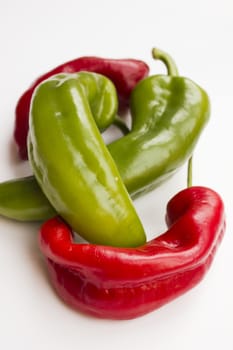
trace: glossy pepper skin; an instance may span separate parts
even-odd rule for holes
[[[132,198],[148,191],[157,186],[169,177],[182,165],[189,159],[209,118],[210,110],[210,104],[208,96],[205,91],[189,79],[178,76],[178,70],[172,58],[166,53],[157,49],[152,52],[155,58],[161,60],[166,64],[168,75],[157,75],[149,77],[139,82],[131,94],[130,103],[132,115],[132,129],[129,134],[109,144],[107,147],[115,162],[125,185]],[[22,187],[28,185],[21,182]],[[32,196],[37,195],[36,192],[32,192]],[[46,197],[44,206],[48,204]],[[48,213],[52,209],[48,206]],[[39,186],[37,191],[41,192]],[[40,197],[42,193],[37,193]],[[36,181],[31,178],[30,181]]]
[[[210,111],[210,102],[207,94],[203,89],[190,79],[178,76],[178,72],[174,63],[167,54],[157,49],[155,54],[167,64],[168,71],[168,75],[159,75],[151,76],[139,82],[132,92],[130,100],[130,106],[132,117],[132,128],[130,133],[108,145],[109,150],[118,168],[124,182],[129,192],[134,196],[150,190],[158,185],[169,177],[189,159],[205,126],[209,119]]]
[[[9,218],[21,221],[42,221],[50,218],[56,215],[56,212],[51,205],[46,197],[41,190],[37,182],[33,176],[28,176],[28,177],[7,181],[0,184],[0,215],[4,216]]]
[[[163,305],[184,293],[201,281],[210,267],[225,230],[225,221],[224,206],[222,200],[218,194],[209,188],[195,186],[184,190],[175,195],[168,203],[166,218],[169,229],[158,237],[137,248],[120,248],[89,244],[75,244],[69,227],[58,217],[51,219],[42,225],[39,236],[39,242],[41,250],[47,261],[52,283],[60,297],[71,306],[81,311],[101,318],[120,319],[131,319],[147,313]]]
[[[14,138],[17,145],[20,158],[27,159],[27,140],[29,117],[29,112],[32,95],[35,89],[41,82],[58,73],[75,73],[81,71],[95,72],[103,75],[109,78],[115,85],[118,93],[120,104],[120,110],[128,106],[129,97],[132,90],[137,83],[148,75],[149,71],[148,65],[142,61],[134,59],[111,59],[96,57],[81,57],[65,63],[49,71],[41,76],[31,85],[29,89],[24,92],[17,102],[15,113],[15,117]]]
[[[84,238],[90,242],[118,246],[137,246],[145,242],[145,233],[128,193],[119,175],[117,168],[108,151],[100,133],[96,125],[95,120],[104,128],[112,121],[115,116],[117,108],[117,100],[115,86],[106,77],[93,73],[82,72],[75,74],[65,74],[52,77],[38,86],[32,98],[30,117],[29,139],[29,159],[38,182],[48,199],[56,210],[71,226],[77,232]]]

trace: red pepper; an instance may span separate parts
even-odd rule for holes
[[[149,71],[149,67],[143,61],[132,59],[107,59],[96,57],[81,57],[58,66],[40,77],[32,84],[28,90],[26,90],[19,100],[16,107],[15,116],[14,138],[18,147],[19,154],[22,159],[27,159],[27,141],[28,127],[30,103],[33,92],[37,85],[46,79],[53,75],[64,72],[67,73],[73,73],[83,71],[95,72],[106,76],[115,84],[119,97],[119,104],[120,110],[124,109],[128,104],[129,97],[132,90],[139,81],[148,75]]]
[[[169,228],[166,232],[142,246],[137,248],[119,248],[88,244],[75,244],[70,229],[60,218],[56,217],[46,222],[42,227],[40,233],[40,247],[47,260],[48,265],[53,285],[62,299],[73,307],[85,312],[99,317],[117,319],[130,319],[147,313],[165,304],[193,287],[202,279],[209,268],[225,230],[225,224],[224,205],[219,195],[212,190],[204,187],[190,187],[176,194],[168,203],[166,220]]]

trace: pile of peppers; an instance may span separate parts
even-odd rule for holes
[[[149,75],[149,67],[145,62],[134,59],[107,59],[96,57],[81,57],[59,66],[38,78],[20,98],[16,107],[14,137],[21,160],[29,160],[33,175],[19,179],[13,179],[0,184],[0,215],[20,221],[42,221],[39,237],[39,246],[45,258],[52,284],[62,300],[78,310],[101,318],[120,319],[130,319],[140,316],[158,308],[192,288],[203,278],[210,266],[225,230],[225,215],[223,202],[219,194],[209,188],[191,185],[190,180],[187,187],[173,197],[167,205],[166,217],[167,231],[150,241],[146,241],[146,234],[133,204],[133,199],[153,189],[174,174],[185,162],[189,162],[189,176],[191,172],[191,160],[194,149],[210,115],[210,103],[207,93],[198,85],[188,78],[179,76],[177,66],[170,55],[158,49],[152,49],[153,58],[163,61],[167,69],[167,75]],[[101,133],[109,128],[113,123],[124,135],[106,145]],[[124,122],[124,113],[130,111],[131,119],[130,127]],[[76,243],[76,233],[84,239],[86,243]]]

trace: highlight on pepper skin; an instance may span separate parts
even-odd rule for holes
[[[27,145],[27,138],[29,126],[29,113],[32,96],[35,89],[40,83],[56,74],[63,73],[76,73],[82,71],[92,72],[101,74],[109,78],[115,84],[119,98],[119,111],[123,111],[128,107],[130,94],[137,83],[149,74],[149,68],[147,64],[141,60],[131,59],[111,59],[96,57],[80,57],[70,61],[56,67],[50,71],[37,78],[33,84],[22,94],[17,103],[15,111],[15,116],[14,139],[18,148],[18,152],[21,159],[25,160],[28,158]]]
[[[120,319],[131,319],[148,313],[167,303],[197,285],[203,278],[210,267],[225,230],[225,218],[223,202],[219,195],[211,189],[203,187],[190,187],[180,192],[171,199],[167,206],[167,221],[169,228],[165,233],[138,248],[119,248],[88,244],[75,244],[69,227],[58,217],[49,220],[42,226],[39,236],[39,242],[41,250],[45,257],[53,286],[59,295],[65,302],[78,310],[101,318]]]
[[[46,220],[39,231],[39,245],[48,267],[52,284],[63,301],[78,310],[101,318],[118,319],[132,319],[152,311],[171,301],[197,285],[204,277],[211,265],[225,230],[225,216],[223,200],[214,190],[204,187],[191,185],[191,160],[194,149],[210,117],[210,102],[207,93],[193,81],[185,77],[179,76],[177,67],[170,55],[158,49],[153,49],[153,58],[163,61],[167,69],[167,75],[148,76],[149,68],[146,63],[136,60],[112,60],[93,57],[82,57],[59,66],[38,78],[20,98],[16,107],[16,114],[14,136],[21,158],[29,160],[33,172],[32,176],[0,183],[0,215],[21,221]],[[145,243],[145,232],[130,197],[141,195],[160,185],[179,169],[188,160],[188,187],[173,197],[167,205],[166,220],[168,227],[167,231],[151,241]],[[105,145],[100,133],[112,124],[118,125],[124,134],[122,138]],[[132,120],[130,131],[118,116],[118,112],[126,107],[130,109]],[[72,229],[89,241],[84,244],[75,244]],[[49,142],[45,136],[49,124],[51,132]],[[51,150],[51,140],[55,147]]]
[[[143,244],[146,240],[144,229],[134,206],[117,168],[96,125],[96,119],[101,128],[107,127],[113,121],[117,111],[117,94],[113,83],[105,77],[99,74],[87,72],[81,72],[74,74],[61,74],[53,76],[40,84],[35,91],[31,103],[28,140],[29,154],[29,160],[36,179],[47,198],[60,216],[82,237],[89,242],[115,246],[133,247]],[[48,138],[44,136],[49,126],[50,130]]]
[[[132,198],[142,195],[156,187],[173,175],[191,156],[200,137],[209,119],[210,109],[210,103],[207,93],[199,86],[188,78],[178,76],[178,70],[174,61],[168,54],[157,49],[153,51],[154,57],[163,61],[167,68],[168,75],[157,75],[142,79],[136,84],[131,76],[133,70],[128,69],[123,71],[131,83],[132,92],[129,100],[132,119],[132,128],[125,136],[107,145],[108,150],[113,158],[123,182]],[[38,203],[28,218],[33,221],[33,212],[37,221],[37,212],[44,213],[46,219],[51,211],[47,198],[43,198],[42,190],[35,184],[36,180],[30,177],[30,181],[25,179],[20,182],[25,191],[29,194],[28,186],[33,186],[35,190],[24,200],[25,215],[19,214],[27,221],[26,212],[30,213],[30,207],[26,208],[27,203]],[[17,201],[13,196],[13,189],[11,195],[12,202]],[[19,215],[11,211],[12,218]],[[98,117],[95,124],[100,128]],[[111,73],[115,78],[115,70]],[[144,74],[146,70],[140,69]],[[18,128],[21,124],[19,118]],[[121,64],[122,70],[125,65]]]

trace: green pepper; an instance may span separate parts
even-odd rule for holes
[[[90,242],[116,246],[137,246],[145,243],[145,233],[128,193],[122,181],[117,168],[108,150],[96,125],[93,115],[102,129],[114,120],[118,106],[116,90],[112,82],[103,76],[93,73],[81,72],[76,74],[63,74],[52,77],[39,85],[33,94],[30,112],[28,145],[29,159],[38,183],[57,212],[67,221],[70,226],[84,238]]]
[[[145,79],[136,86],[131,95],[132,129],[129,134],[111,143],[107,146],[115,162],[128,191],[133,198],[146,192],[152,189],[168,178],[190,158],[203,129],[209,118],[210,105],[208,97],[205,91],[191,80],[183,77],[179,77],[177,68],[172,58],[167,54],[157,49],[153,49],[153,54],[154,58],[162,60],[165,64],[168,71],[168,75],[155,75]],[[31,201],[36,202],[36,198],[30,198],[39,195],[41,198],[41,191],[38,185],[38,191],[30,192],[25,190],[29,182],[35,182],[37,181],[32,176],[27,182],[21,181],[18,185],[28,194],[22,200],[26,204],[27,201],[30,206]],[[19,204],[18,210],[22,220],[27,220],[27,211],[23,212]],[[42,211],[48,205],[47,210],[49,215],[51,209],[45,196],[44,202],[41,206]],[[0,205],[0,214],[4,214]],[[34,208],[37,213],[41,208]],[[14,205],[14,199],[12,194],[12,200]],[[98,118],[96,122],[98,126]]]
[[[203,129],[209,118],[210,110],[209,98],[205,91],[190,79],[178,76],[178,71],[176,66],[172,59],[168,55],[157,49],[153,51],[154,58],[159,58],[165,62],[168,68],[169,75],[157,75],[149,77],[139,82],[132,93],[130,103],[132,118],[132,128],[130,133],[120,139],[115,141],[108,146],[110,152],[117,165],[124,182],[129,192],[135,196],[143,192],[148,191],[157,186],[163,181],[174,173],[185,161],[189,159]]]
[[[33,176],[29,176],[27,177],[21,178],[0,183],[0,214],[4,216],[9,218],[13,218],[20,221],[40,221],[45,220],[52,217],[56,215],[56,213],[46,197],[41,190],[37,182]]]

